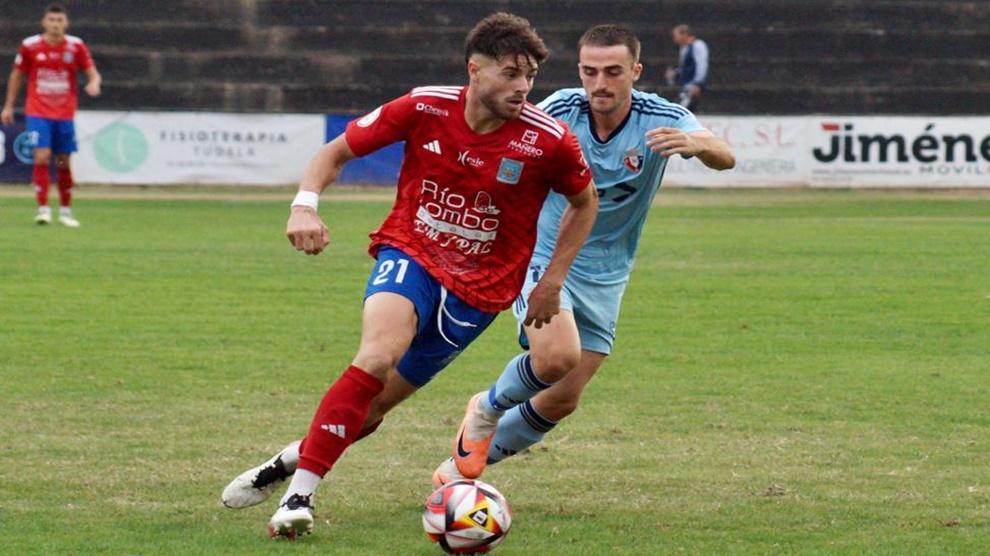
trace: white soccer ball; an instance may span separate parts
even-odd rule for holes
[[[449,483],[433,492],[426,501],[422,518],[424,528],[429,538],[449,554],[488,553],[503,540],[511,524],[511,512],[504,497],[492,486],[477,480],[462,480]]]

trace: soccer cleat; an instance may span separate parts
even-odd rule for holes
[[[468,402],[465,415],[452,447],[452,456],[458,470],[463,477],[470,479],[478,478],[483,472],[487,463],[488,451],[497,427],[498,421],[485,415],[479,408],[479,400],[488,393],[482,392],[477,394]]]
[[[61,212],[58,219],[58,222],[67,227],[74,228],[80,227],[80,224],[78,220],[74,218],[72,214],[67,212]]]
[[[297,494],[293,494],[288,499],[281,503],[269,522],[268,527],[269,537],[273,539],[284,539],[293,540],[297,538],[299,534],[308,534],[312,532],[314,521],[313,513],[314,509],[311,502],[311,495],[304,496]]]
[[[435,490],[446,484],[466,479],[460,473],[453,458],[451,457],[444,460],[435,470],[432,479],[432,483]]]
[[[45,206],[39,208],[34,220],[35,224],[44,225],[50,224],[52,220],[51,211],[49,207]]]
[[[288,452],[298,454],[299,440],[291,444],[262,464],[242,473],[226,486],[222,494],[222,502],[226,507],[234,509],[244,508],[258,504],[268,499],[281,484],[294,473],[297,462],[286,456]]]

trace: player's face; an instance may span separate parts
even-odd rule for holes
[[[42,27],[45,33],[52,36],[60,36],[64,35],[68,27],[68,17],[63,13],[51,12],[45,14],[42,20]]]
[[[626,45],[602,46],[584,45],[579,52],[579,71],[583,86],[589,99],[591,111],[601,114],[608,114],[627,107],[631,101],[633,84],[638,80],[643,66],[635,60]]]
[[[480,102],[495,116],[502,119],[513,119],[520,115],[527,96],[532,88],[538,65],[534,58],[521,56],[506,56],[499,60],[483,56],[476,56],[472,60],[476,64],[468,70],[471,72],[471,86],[476,89]]]

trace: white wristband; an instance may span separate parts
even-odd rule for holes
[[[312,208],[314,210],[318,210],[319,194],[309,191],[301,190],[296,195],[291,205],[292,207],[301,206]]]

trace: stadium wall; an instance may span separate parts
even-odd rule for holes
[[[669,164],[664,183],[676,187],[990,187],[990,117],[876,116],[746,116],[714,115],[701,117],[703,124],[731,144],[739,162],[732,172],[712,172],[696,161],[675,157]],[[326,141],[340,133],[353,116],[342,114],[245,114],[186,112],[130,112],[82,111],[76,119],[81,151],[74,159],[75,174],[80,182],[119,184],[227,184],[272,185],[297,183],[312,154]],[[404,145],[399,143],[348,164],[338,183],[393,186],[400,167]],[[0,134],[3,154],[0,181],[30,181],[31,145],[21,123],[11,132]]]

